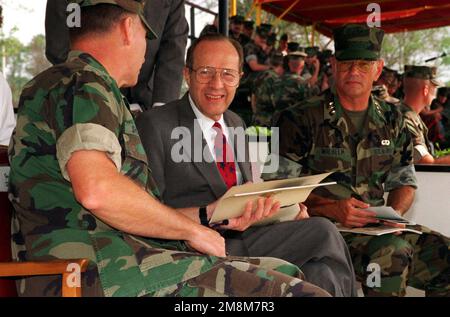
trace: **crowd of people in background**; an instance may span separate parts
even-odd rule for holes
[[[270,24],[264,23],[256,27],[254,21],[247,20],[241,15],[231,16],[229,23],[229,37],[239,42],[244,49],[244,72],[235,99],[232,104],[231,109],[239,114],[244,120],[248,126],[271,127],[279,112],[302,102],[310,97],[320,95],[328,89],[333,89],[334,79],[331,70],[330,59],[333,55],[332,50],[315,46],[303,47],[297,42],[291,41],[288,34],[278,34],[276,29]],[[450,87],[440,87],[431,105],[425,107],[420,113],[421,118],[428,128],[428,137],[434,148],[439,149],[450,148]],[[379,98],[391,104],[399,105],[404,96],[403,87],[403,73],[384,65],[382,74],[373,85],[373,94]],[[205,26],[201,34],[218,32],[217,26],[214,24]]]

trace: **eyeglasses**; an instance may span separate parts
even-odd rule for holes
[[[337,64],[337,70],[340,72],[345,72],[349,71],[352,67],[353,66],[360,71],[366,73],[370,71],[372,64],[373,66],[374,61],[354,60],[351,60],[347,61],[338,61]]]
[[[203,66],[196,69],[195,70],[189,67],[191,71],[195,72],[196,76],[195,77],[197,81],[202,84],[206,84],[210,82],[215,78],[217,71],[220,71],[220,77],[224,84],[230,86],[238,86],[241,75],[238,71],[230,69],[224,68],[216,68],[207,66]]]

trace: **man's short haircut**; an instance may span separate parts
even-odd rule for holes
[[[233,45],[237,52],[239,57],[239,71],[242,72],[243,66],[243,50],[241,45],[237,41],[226,36],[222,34],[206,34],[201,36],[196,40],[193,43],[189,48],[187,52],[186,61],[186,68],[193,68],[195,50],[200,43],[208,41],[213,42],[228,42]]]
[[[131,13],[118,6],[109,4],[99,4],[89,7],[81,7],[80,27],[73,27],[69,28],[69,32],[70,40],[72,43],[87,35],[96,34],[104,34],[111,30],[120,20],[124,15],[133,15]]]

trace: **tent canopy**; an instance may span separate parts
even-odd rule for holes
[[[263,10],[278,16],[285,14],[282,19],[302,25],[314,25],[315,29],[327,36],[331,36],[333,28],[340,26],[347,23],[366,23],[368,16],[374,11],[366,9],[370,3],[380,4],[381,10],[381,28],[387,33],[392,33],[432,28],[450,25],[450,2],[446,0],[379,0],[375,1],[347,0],[254,0],[255,5],[261,4]],[[291,8],[286,14],[285,10],[291,7]]]

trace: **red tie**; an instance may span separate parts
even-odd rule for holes
[[[236,173],[236,168],[234,160],[233,152],[227,141],[220,124],[221,123],[215,122],[212,128],[217,132],[214,143],[214,148],[216,159],[216,163],[220,173],[224,181],[228,188],[229,188],[237,184]]]

